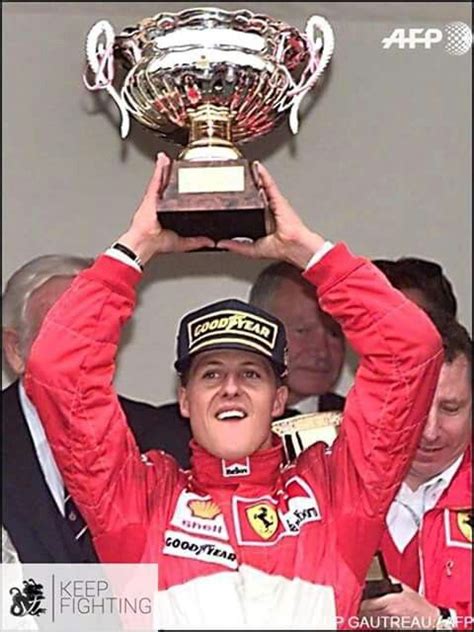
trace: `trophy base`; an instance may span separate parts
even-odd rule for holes
[[[402,588],[401,584],[392,583],[390,579],[382,579],[384,580],[372,581],[366,581],[362,597],[362,600],[377,598],[383,596],[387,594],[396,593],[402,592]]]
[[[250,164],[244,159],[221,161],[200,161],[178,160],[172,163],[168,184],[159,203],[158,220],[163,228],[172,230],[184,237],[207,236],[216,241],[221,239],[244,238],[255,240],[266,235],[265,222],[266,205],[263,191],[257,187]]]
[[[403,592],[401,584],[395,583],[392,582],[388,574],[381,551],[377,551],[371,563],[367,576],[362,596],[362,600],[380,597],[386,594]]]

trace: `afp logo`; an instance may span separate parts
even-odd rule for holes
[[[396,48],[401,49],[415,49],[420,48],[429,49],[443,42],[447,53],[458,56],[463,55],[471,49],[472,43],[472,32],[470,27],[466,23],[457,21],[447,24],[444,29],[434,28],[395,28],[389,36],[382,39],[382,44],[384,49]]]

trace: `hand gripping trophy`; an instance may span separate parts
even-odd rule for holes
[[[315,85],[330,61],[334,48],[333,31],[328,22],[320,16],[309,17],[304,34],[280,21],[247,10],[231,11],[215,8],[194,8],[175,13],[161,13],[126,28],[117,37],[109,21],[99,21],[89,31],[86,44],[87,69],[84,81],[90,90],[105,89],[115,101],[121,112],[121,135],[125,139],[130,129],[130,115],[143,125],[170,141],[184,147],[172,165],[168,184],[160,201],[159,220],[162,226],[176,231],[183,236],[205,235],[215,240],[230,238],[256,239],[268,233],[266,203],[250,165],[237,146],[267,134],[282,122],[288,111],[291,131],[298,132],[298,112],[302,99]],[[113,85],[117,62],[125,71],[121,87]]]

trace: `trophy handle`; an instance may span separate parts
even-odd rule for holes
[[[100,20],[91,28],[87,36],[86,43],[86,57],[88,64],[94,75],[94,83],[89,83],[86,75],[87,69],[83,76],[83,80],[86,87],[92,91],[105,89],[115,102],[119,109],[121,116],[121,137],[124,138],[128,135],[130,128],[130,116],[123,99],[118,93],[113,86],[114,70],[114,61],[113,50],[115,39],[115,33],[112,25],[107,20]]]
[[[313,15],[308,19],[305,30],[306,34],[306,40],[309,46],[310,58],[299,83],[289,94],[292,100],[289,105],[291,109],[289,117],[289,122],[290,128],[293,134],[297,134],[299,127],[298,112],[301,103],[306,94],[314,85],[326,68],[334,52],[335,41],[333,29],[327,20],[321,16]]]

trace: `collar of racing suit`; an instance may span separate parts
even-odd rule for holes
[[[439,500],[436,507],[438,509],[444,509],[446,508],[454,510],[459,509],[472,509],[472,444],[470,444],[465,453],[459,469],[455,475],[449,486],[445,491]]]
[[[272,447],[255,453],[246,458],[233,460],[224,460],[210,454],[205,450],[193,439],[190,444],[191,450],[191,471],[193,486],[196,490],[208,490],[212,487],[219,487],[236,488],[240,486],[264,486],[268,489],[276,485],[280,478],[280,473],[284,466],[284,456],[282,443],[278,437],[273,437],[272,442]]]

